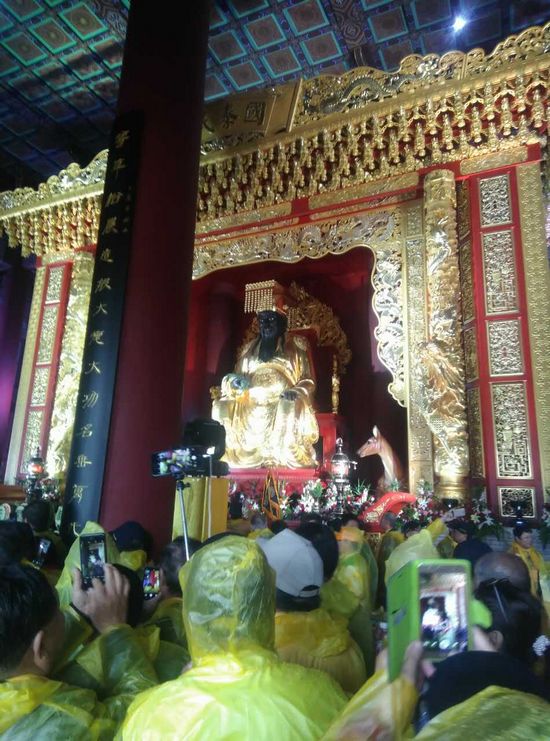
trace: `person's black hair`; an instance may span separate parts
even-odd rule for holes
[[[525,533],[533,533],[532,529],[529,525],[525,524],[519,524],[514,527],[513,531],[514,537],[519,539]]]
[[[141,524],[135,521],[126,521],[110,533],[113,537],[119,551],[123,551],[144,550],[147,554],[151,550],[152,544],[152,536]]]
[[[24,518],[35,532],[43,532],[49,529],[52,523],[52,511],[50,503],[44,500],[37,500],[28,504],[25,508],[23,514]]]
[[[17,564],[0,567],[0,678],[6,678],[16,671],[37,633],[48,625],[55,616],[58,606],[56,594],[43,574],[32,566],[22,566]]]
[[[402,531],[403,535],[405,535],[410,532],[421,529],[421,526],[419,522],[411,521],[407,522],[405,522],[402,527]]]
[[[529,592],[520,590],[506,579],[492,579],[480,583],[475,591],[475,597],[481,601],[490,611],[492,618],[491,630],[499,631],[503,637],[502,652],[528,663],[533,660],[532,645],[540,633],[542,610],[541,603]]]
[[[311,522],[307,522],[302,524],[294,531],[299,535],[310,541],[323,561],[324,580],[328,581],[333,575],[338,563],[339,553],[338,544],[334,533],[331,528],[327,525]]]
[[[273,520],[270,525],[270,529],[275,535],[284,530],[287,529],[287,525],[285,521],[283,520]]]
[[[7,565],[13,563],[18,563],[23,559],[30,561],[36,556],[36,547],[34,535],[31,526],[27,523],[18,522],[9,520],[10,521],[0,521],[0,565]]]
[[[127,612],[126,621],[131,627],[135,627],[139,624],[142,615],[144,599],[143,583],[137,572],[126,566],[121,564],[115,563],[113,565],[121,574],[127,578],[129,585],[128,605]]]
[[[163,572],[165,582],[171,593],[177,596],[181,596],[181,590],[178,577],[180,568],[187,562],[184,537],[180,535],[171,542],[163,549],[160,559],[160,567]],[[192,538],[188,538],[189,553],[191,555],[199,549],[202,545],[199,541]]]
[[[294,597],[276,587],[276,609],[283,612],[308,612],[320,607],[320,596],[318,595],[310,597]]]

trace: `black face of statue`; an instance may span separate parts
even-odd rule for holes
[[[283,334],[286,328],[286,322],[284,317],[276,312],[271,310],[259,312],[258,316],[260,337],[263,339],[272,339],[277,338]]]
[[[260,336],[259,355],[260,359],[265,362],[269,361],[275,354],[279,338],[283,335],[286,330],[287,324],[286,319],[283,315],[271,310],[258,312],[259,332]]]

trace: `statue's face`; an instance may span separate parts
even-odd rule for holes
[[[258,314],[259,328],[260,336],[266,339],[275,338],[279,336],[284,330],[278,316],[277,312],[273,311],[263,311]]]

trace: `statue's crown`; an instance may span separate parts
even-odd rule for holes
[[[287,317],[289,307],[284,287],[274,280],[269,280],[246,284],[245,289],[245,294],[244,309],[245,313],[258,313],[262,311],[275,311]]]

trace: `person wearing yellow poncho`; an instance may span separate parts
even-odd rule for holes
[[[436,559],[440,558],[439,554],[435,545],[435,541],[446,531],[446,524],[442,518],[437,518],[431,522],[428,526],[405,540],[395,548],[389,556],[386,563],[384,577],[387,584],[392,575],[408,562],[419,559]]]
[[[539,741],[548,741],[550,737],[550,705],[544,700],[532,694],[492,685],[436,715],[416,734],[411,726],[414,710],[418,700],[419,664],[421,656],[421,644],[410,645],[401,676],[389,684],[385,668],[378,671],[350,701],[341,715],[337,718],[323,737],[323,741],[378,741],[382,739],[417,739],[421,741],[460,741],[467,739],[482,739],[486,741],[502,741],[506,739],[535,739]]]
[[[330,614],[341,616],[347,620],[350,634],[360,648],[364,659],[368,677],[372,674],[374,667],[374,639],[371,621],[371,608],[368,566],[360,553],[364,541],[362,532],[356,528],[345,527],[337,534],[340,552],[337,568],[332,578],[321,588],[321,604]]]
[[[259,547],[253,542],[237,536],[227,536],[198,551],[180,573],[183,602],[183,615],[193,666],[179,678],[138,696],[130,708],[119,737],[125,741],[172,739],[200,740],[211,739],[279,739],[302,741],[320,738],[347,701],[344,693],[328,676],[315,670],[281,662],[273,651],[274,641],[275,587],[274,575]]]
[[[366,681],[366,668],[360,648],[351,637],[345,617],[338,615],[333,615],[320,606],[319,590],[325,578],[332,576],[338,560],[338,548],[334,534],[328,526],[308,522],[296,532],[285,530],[261,545],[269,564],[275,570],[276,586],[275,647],[280,658],[286,661],[321,670],[330,675],[346,692],[353,694]],[[308,533],[309,538],[302,537],[302,532]]]
[[[106,550],[106,561],[111,564],[118,563],[135,571],[141,569],[145,562],[146,556],[145,552],[140,550],[121,552],[120,553],[112,536],[103,529],[101,525],[92,521],[88,521],[79,535],[86,535],[100,533],[105,534]],[[72,576],[75,568],[80,568],[80,544],[78,536],[72,544],[66,557],[64,566],[56,586],[59,598],[59,603],[61,608],[68,606],[71,600],[72,588]]]
[[[519,525],[514,528],[514,541],[511,547],[510,552],[519,557],[525,564],[529,572],[531,589],[531,593],[535,596],[541,598],[540,574],[544,569],[544,559],[542,555],[533,545],[533,536],[531,528],[525,525]]]
[[[84,593],[80,584],[75,587],[73,599],[79,610],[91,620],[100,634],[99,640],[104,642],[101,671],[104,702],[99,701],[95,692],[51,679],[50,674],[63,648],[64,624],[54,591],[40,572],[29,566],[14,565],[0,569],[0,626],[0,739],[29,739],[36,737],[51,739],[87,739],[91,741],[112,739],[128,703],[123,698],[155,684],[157,680],[152,668],[140,653],[139,643],[135,642],[130,650],[133,638],[130,627],[122,625],[124,612],[127,608],[127,582],[111,565],[105,565],[105,585],[96,585]],[[125,636],[128,642],[125,660],[112,661],[108,645],[114,640],[121,645]]]
[[[362,529],[357,515],[347,514],[342,517],[342,526],[360,530],[363,538],[360,551],[367,565],[369,573],[369,584],[371,600],[371,606],[373,610],[376,603],[376,598],[378,586],[378,564],[372,548],[369,542],[367,534]]]
[[[380,524],[383,534],[379,542],[376,554],[376,559],[378,567],[378,583],[376,607],[385,607],[386,595],[386,590],[385,585],[387,581],[385,577],[386,562],[394,549],[404,541],[404,537],[402,533],[396,529],[397,516],[391,512],[386,512],[382,518]]]

